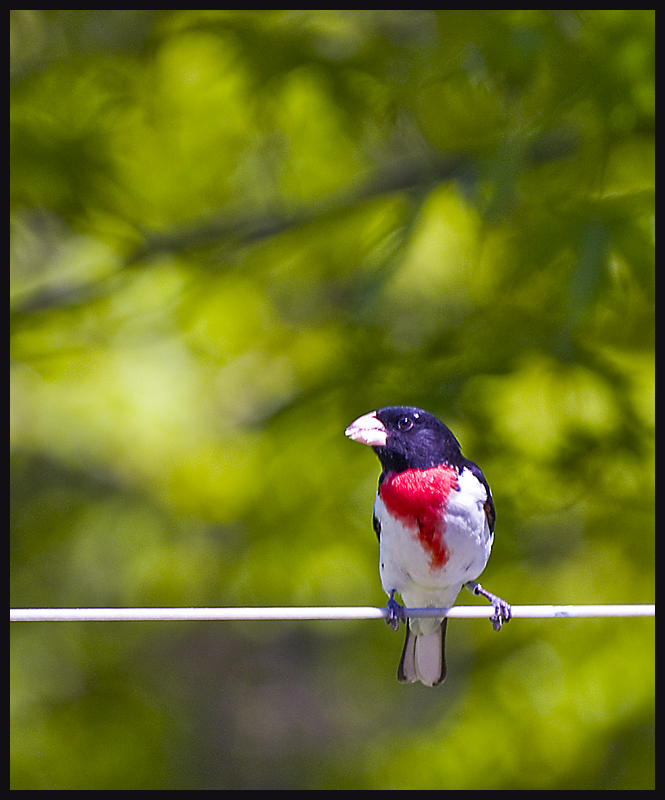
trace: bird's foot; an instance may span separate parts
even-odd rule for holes
[[[497,596],[487,591],[477,582],[471,581],[464,585],[470,591],[487,599],[494,608],[494,613],[490,618],[494,630],[499,631],[504,623],[509,621],[512,616],[511,606],[506,602]]]
[[[406,623],[407,619],[404,607],[397,602],[394,598],[395,590],[392,590],[387,605],[387,616],[386,621],[394,630],[398,629],[400,623]]]

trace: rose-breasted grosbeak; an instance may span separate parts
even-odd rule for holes
[[[381,409],[358,418],[344,431],[347,437],[372,447],[382,466],[374,509],[374,528],[380,543],[380,572],[383,588],[389,596],[388,621],[395,627],[406,618],[405,611],[393,598],[398,591],[407,608],[451,607],[463,586],[489,600],[496,610],[492,619],[495,631],[510,618],[510,606],[475,582],[486,566],[492,546],[495,517],[494,505],[487,481],[478,466],[462,456],[459,443],[451,431],[434,416],[420,409],[400,406]],[[405,644],[398,671],[400,682],[421,682],[429,686],[439,685],[446,677],[445,636],[447,618],[411,617],[408,623]]]

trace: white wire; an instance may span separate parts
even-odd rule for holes
[[[348,619],[363,619],[386,618],[387,608],[354,606],[350,607],[333,606],[329,607],[262,607],[200,608],[60,608],[10,609],[10,621],[149,621],[182,620],[299,620]],[[512,618],[593,617],[638,617],[655,616],[655,605],[642,604],[638,605],[512,605]],[[452,608],[405,609],[408,617],[488,618],[494,614],[493,606],[457,606]]]

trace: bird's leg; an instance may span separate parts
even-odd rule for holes
[[[504,623],[510,620],[512,614],[510,605],[497,596],[487,591],[478,583],[474,581],[470,581],[463,585],[472,593],[486,598],[494,608],[494,614],[490,618],[494,631],[499,631]]]
[[[404,607],[397,602],[394,598],[396,590],[391,590],[389,600],[387,604],[388,615],[386,619],[387,622],[394,630],[398,629],[400,622],[405,623],[407,619]]]

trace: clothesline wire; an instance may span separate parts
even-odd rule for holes
[[[10,610],[10,621],[164,621],[187,620],[250,621],[364,619],[387,618],[387,609],[378,607],[350,606],[303,607],[151,608],[23,608]],[[655,605],[643,604],[603,604],[599,605],[512,605],[512,618],[541,618],[564,617],[568,618],[633,617],[655,617]],[[456,606],[451,608],[420,608],[404,609],[408,617],[488,618],[494,614],[493,606]]]

